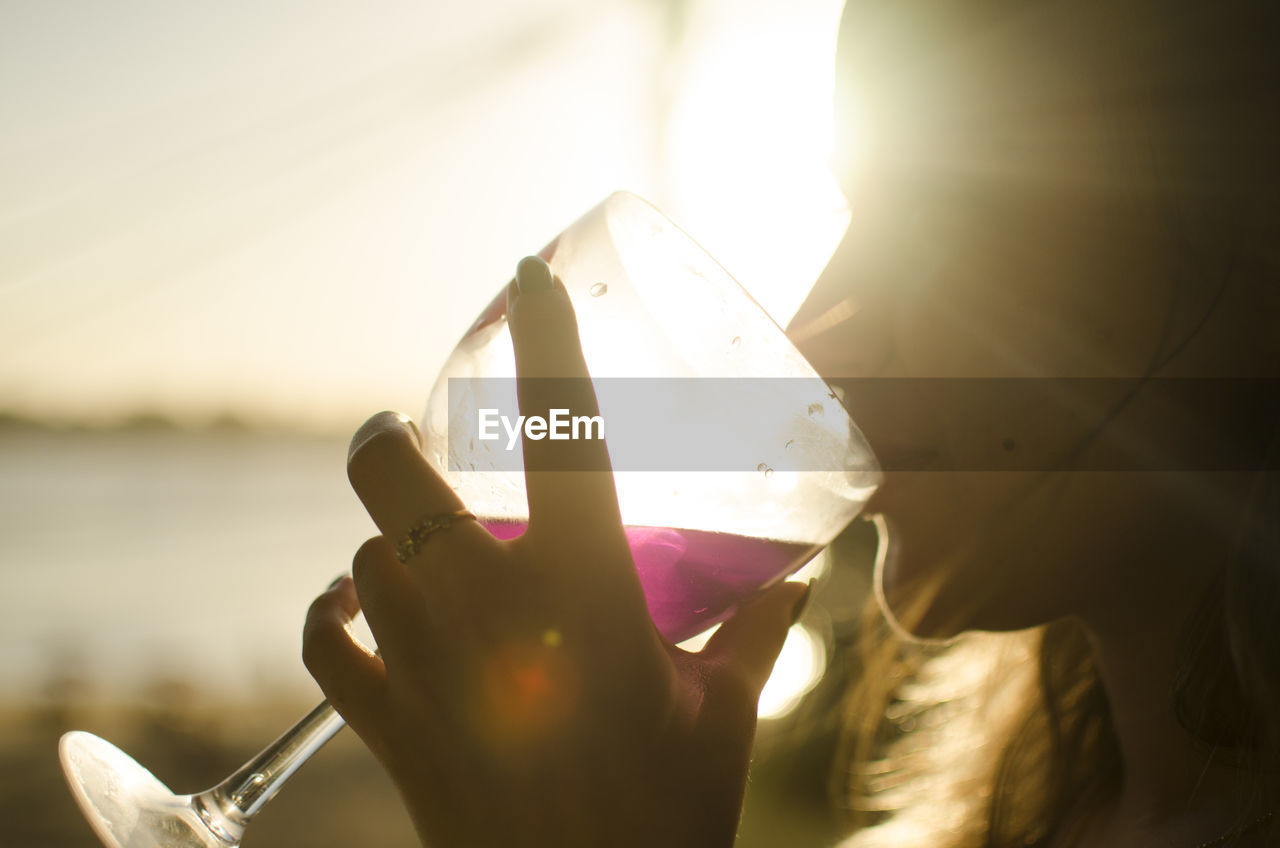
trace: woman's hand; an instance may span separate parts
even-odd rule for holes
[[[420,519],[465,508],[454,493],[424,460],[411,424],[400,416],[385,412],[370,419],[355,436],[348,464],[350,481],[383,534],[366,542],[354,557],[353,580],[342,580],[314,602],[304,630],[304,661],[330,701],[380,760],[397,786],[424,842],[433,846],[729,846],[735,838],[754,730],[757,699],[806,592],[794,582],[775,587],[724,624],[700,653],[688,653],[664,641],[652,624],[624,535],[604,442],[525,439],[526,479],[531,519],[522,537],[500,542],[474,521],[458,520],[429,536],[417,554],[399,562],[396,545]],[[596,409],[568,296],[548,270],[521,265],[520,291],[510,290],[508,312],[520,378],[552,376],[581,379],[520,382],[519,405],[526,416],[559,407],[594,416]],[[353,640],[346,625],[362,608],[382,654],[373,656]]]

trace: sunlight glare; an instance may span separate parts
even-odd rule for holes
[[[841,3],[825,0],[788,4],[784,13],[751,4],[737,5],[718,22],[720,30],[700,43],[698,53],[689,57],[684,86],[671,117],[667,142],[670,184],[676,200],[672,213],[728,269],[779,324],[785,325],[799,306],[840,239],[848,223],[848,209],[829,169],[833,139],[832,99],[835,35]]]
[[[786,715],[798,705],[802,697],[815,686],[825,670],[826,652],[822,641],[811,630],[798,623],[790,629],[773,671],[760,696],[758,714],[759,719],[777,719]]]

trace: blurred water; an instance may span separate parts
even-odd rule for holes
[[[299,658],[301,627],[309,601],[346,568],[357,545],[375,531],[344,477],[346,440],[272,434],[153,431],[99,433],[14,431],[0,432],[0,588],[5,602],[0,624],[0,692],[9,698],[35,696],[53,678],[82,675],[100,694],[127,697],[158,677],[183,679],[229,698],[248,697],[267,689],[307,693],[316,691]]]

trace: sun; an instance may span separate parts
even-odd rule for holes
[[[674,217],[734,276],[777,322],[784,325],[797,309],[844,233],[850,215],[830,168],[833,140],[832,94],[835,40],[841,4],[822,1],[789,5],[785,14],[743,11],[699,43],[698,50],[687,57],[682,86],[670,114],[666,138],[666,167]]]

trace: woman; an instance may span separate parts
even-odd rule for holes
[[[844,169],[855,222],[790,331],[812,361],[831,378],[945,378],[960,391],[951,416],[850,396],[853,415],[881,456],[927,457],[922,463],[892,462],[870,510],[888,531],[877,594],[894,632],[876,634],[886,663],[868,665],[867,683],[887,691],[854,699],[856,804],[871,811],[854,844],[1104,846],[1266,845],[1280,843],[1280,629],[1276,423],[1224,378],[1276,377],[1277,310],[1277,16],[1261,3],[1094,3],[918,0],[910,3],[854,2],[845,12],[839,53]],[[650,626],[619,523],[606,455],[591,443],[575,443],[574,471],[530,474],[531,529],[520,539],[498,543],[473,522],[456,521],[401,564],[393,547],[419,518],[464,508],[422,460],[409,424],[389,414],[373,417],[352,442],[350,478],[383,533],[356,553],[353,575],[318,598],[308,619],[304,659],[328,696],[388,769],[427,845],[730,845],[735,835],[753,732],[755,698],[804,599],[798,586],[780,585],[740,612],[696,655],[666,645]],[[568,300],[549,276],[527,265],[510,295],[510,320],[521,375],[585,375]],[[962,387],[1021,377],[1030,401],[998,403]],[[358,650],[343,627],[363,606],[383,658]],[[1177,394],[1188,386],[1227,386],[1207,419]],[[567,443],[527,442],[526,458],[553,469]],[[1212,448],[1239,442],[1268,465],[1222,463]],[[543,397],[529,389],[521,405],[591,407],[592,397]],[[949,647],[903,648],[903,633],[952,640]]]

